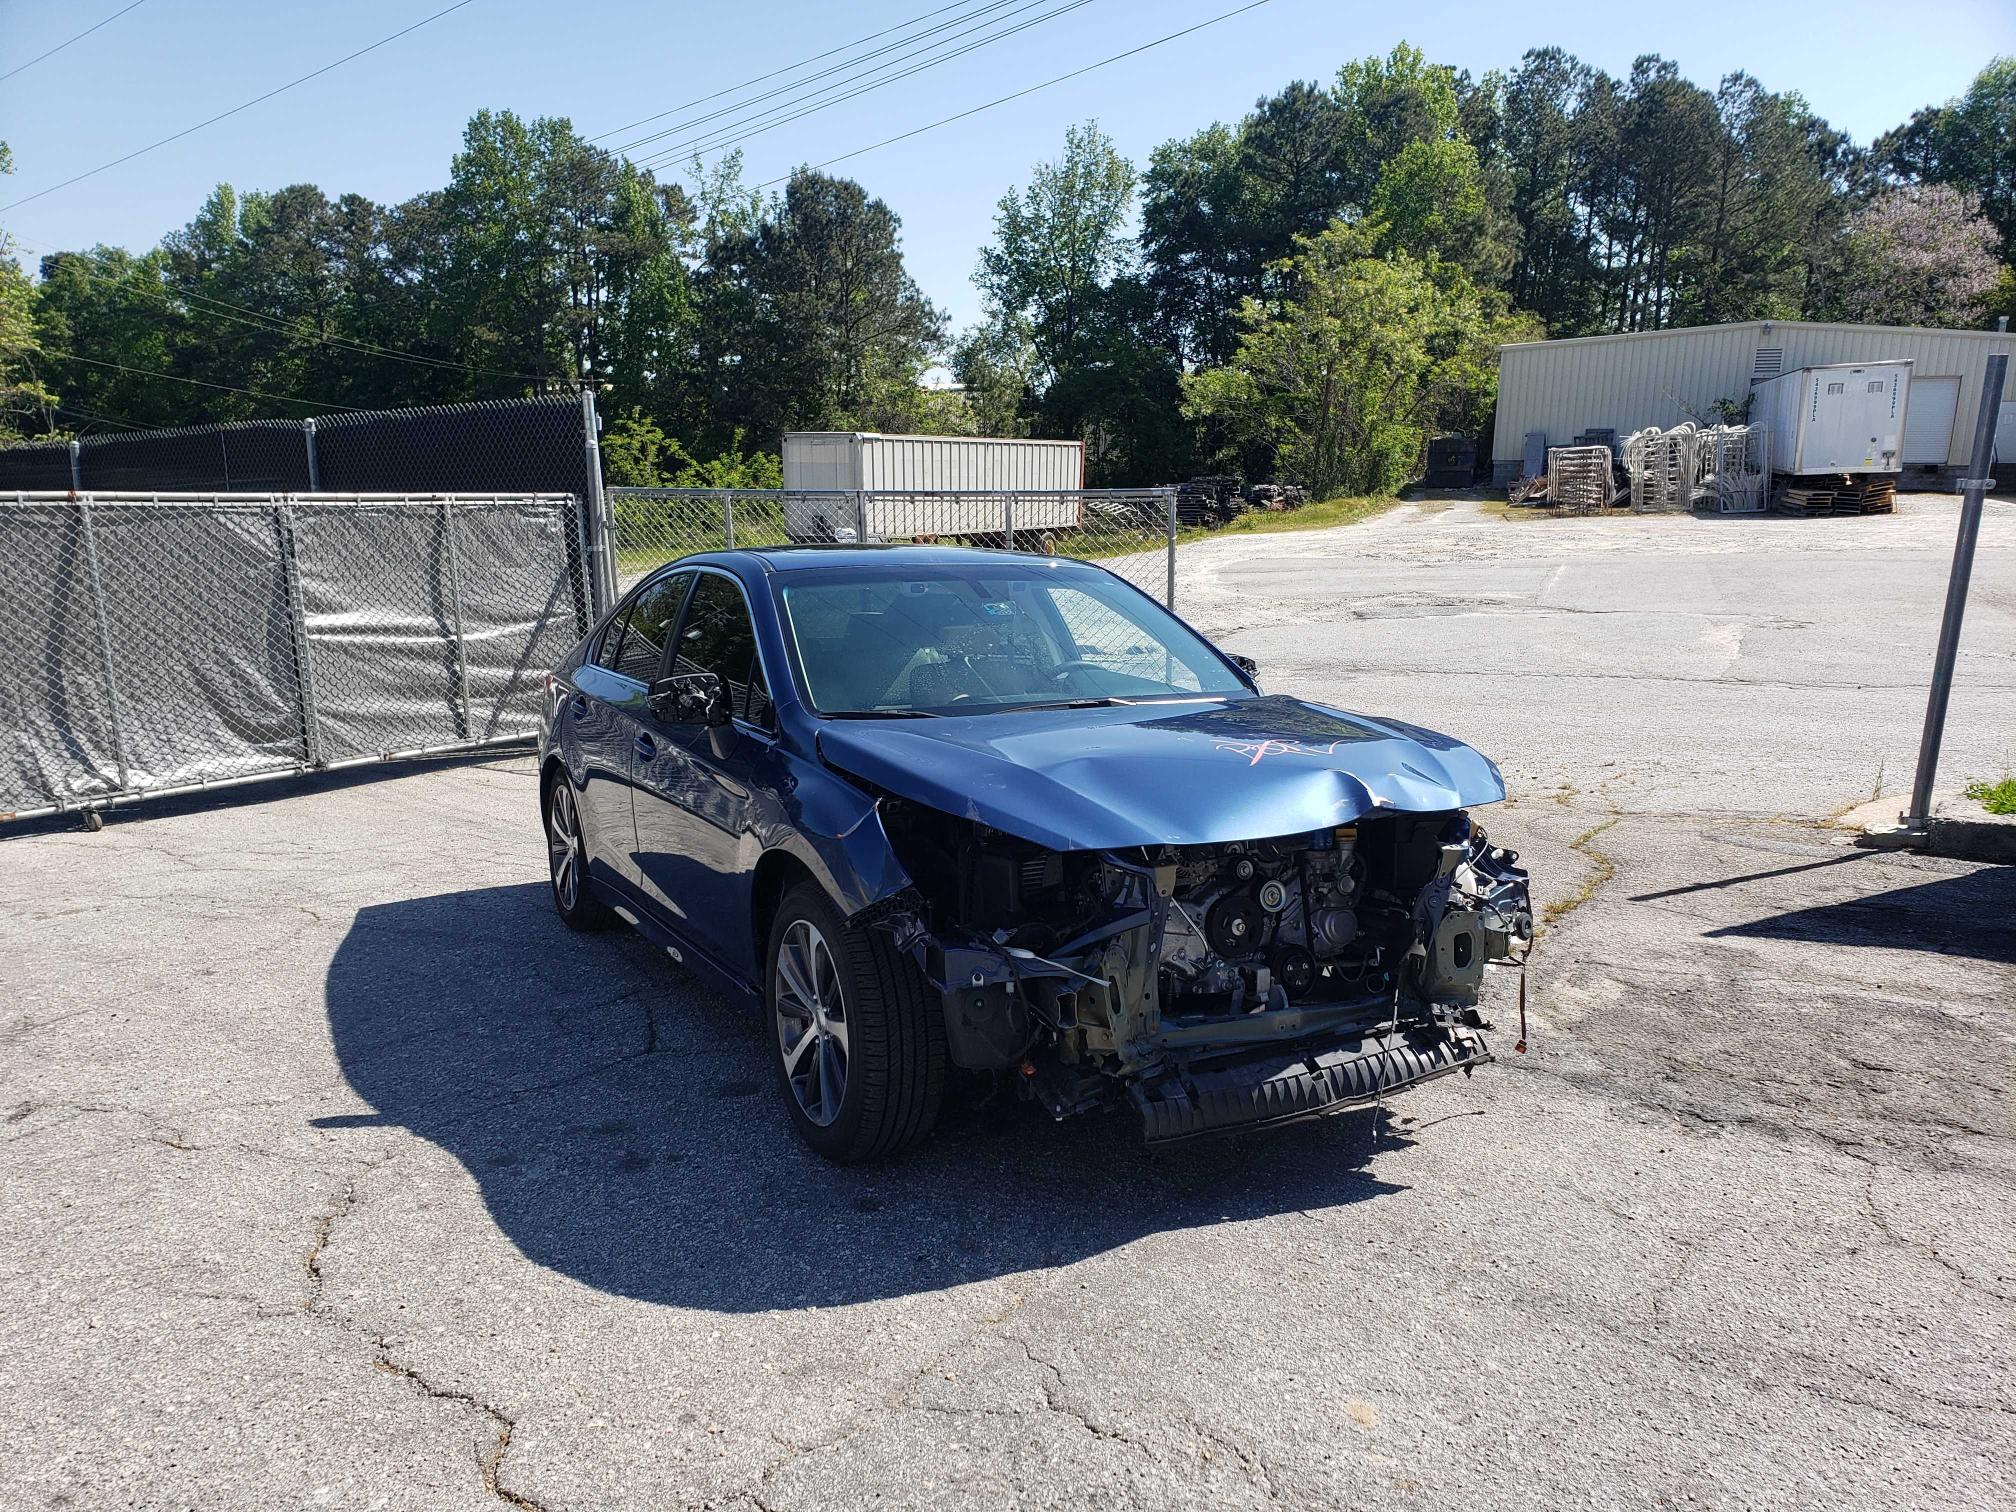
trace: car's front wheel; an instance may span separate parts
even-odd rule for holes
[[[842,1164],[890,1154],[922,1139],[936,1122],[943,1094],[947,1061],[943,1023],[915,968],[882,933],[848,925],[816,884],[803,881],[785,892],[768,938],[766,997],[775,1060],[791,1117],[803,1140],[820,1155]]]

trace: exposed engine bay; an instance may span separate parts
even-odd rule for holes
[[[1527,879],[1514,853],[1494,847],[1465,811],[1382,814],[1302,835],[1234,843],[1060,852],[899,799],[883,798],[882,822],[915,887],[879,921],[896,931],[942,999],[950,1054],[968,1069],[1016,1071],[1023,1089],[1060,1116],[1119,1098],[1139,1107],[1152,1140],[1315,1115],[1489,1059],[1477,1006],[1488,965],[1521,966],[1533,934]]]

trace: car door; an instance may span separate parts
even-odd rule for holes
[[[721,727],[661,720],[647,712],[640,757],[648,740],[653,752],[638,765],[632,791],[637,830],[637,862],[645,897],[668,914],[675,927],[730,971],[745,972],[752,964],[747,937],[751,881],[757,844],[750,832],[752,802],[776,756],[769,691],[743,587],[726,572],[701,570],[672,643],[671,673],[710,672],[720,677],[729,694],[733,720]]]
[[[579,752],[581,779],[580,805],[591,873],[609,877],[629,887],[636,888],[634,812],[630,792],[641,720],[647,713],[647,690],[662,663],[668,632],[693,576],[689,570],[660,577],[642,586],[609,622],[592,655],[577,671],[564,715]]]

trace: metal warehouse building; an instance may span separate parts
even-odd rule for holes
[[[1903,460],[1908,468],[1936,469],[1950,475],[1967,463],[1986,359],[1994,353],[2016,354],[2016,337],[2005,331],[1969,331],[1797,321],[1752,322],[1513,344],[1501,348],[1497,415],[1492,450],[1494,482],[1507,483],[1519,476],[1525,434],[1544,431],[1549,445],[1565,445],[1587,429],[1612,428],[1620,441],[1638,428],[1714,422],[1716,400],[1742,401],[1754,383],[1800,367],[1906,358],[1914,363],[1908,395]],[[2000,452],[2004,460],[2016,455],[2016,403],[2005,403],[1999,421]]]

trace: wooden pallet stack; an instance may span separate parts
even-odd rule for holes
[[[1834,515],[1855,516],[1895,512],[1895,478],[1890,475],[1861,475],[1820,478],[1800,476],[1789,478],[1777,495],[1774,506],[1778,512],[1803,517]]]

